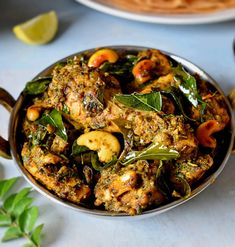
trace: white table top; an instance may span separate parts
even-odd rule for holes
[[[75,52],[89,48],[110,45],[137,45],[154,47],[174,53],[190,60],[201,67],[220,83],[226,94],[235,84],[235,63],[232,51],[232,43],[235,36],[235,21],[217,24],[189,26],[162,25],[129,21],[97,12],[70,0],[47,0],[42,1],[10,0],[0,2],[0,86],[6,89],[16,98],[23,88],[26,82],[47,66],[59,59]],[[196,246],[230,247],[235,245],[235,166],[234,168],[235,158],[233,155],[229,160],[221,175],[212,185],[195,198],[184,204],[168,212],[148,219],[127,221],[102,219],[91,217],[56,204],[36,192],[36,204],[40,206],[40,215],[39,222],[45,223],[44,234],[42,246],[69,247],[77,246],[82,247],[93,246],[98,247],[111,246],[115,247],[124,246],[132,247],[141,246],[179,246],[183,247]],[[60,19],[59,32],[55,40],[49,44],[42,46],[27,46],[16,39],[11,31],[13,26],[39,13],[55,9]],[[13,161],[0,158],[0,178],[9,178],[20,174]],[[0,112],[1,125],[0,134],[7,137],[8,113],[1,107]],[[24,241],[19,240],[1,244],[1,246],[12,247],[23,245]],[[0,228],[0,238],[4,229]]]

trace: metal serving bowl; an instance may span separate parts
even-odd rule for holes
[[[35,189],[48,198],[55,202],[67,207],[87,214],[105,217],[123,218],[132,217],[123,213],[116,213],[94,209],[89,209],[64,200],[55,195],[43,186],[24,168],[20,154],[21,150],[17,144],[19,139],[20,126],[23,109],[25,102],[25,96],[21,93],[16,101],[13,98],[8,92],[1,88],[0,89],[0,104],[4,106],[11,114],[9,126],[9,134],[8,141],[3,139],[0,135],[0,155],[6,158],[13,158],[20,171],[25,178]],[[145,211],[140,215],[134,217],[141,217],[151,216],[162,213],[175,207],[189,200],[204,190],[208,186],[213,183],[224,167],[232,151],[234,144],[235,123],[232,108],[234,108],[218,84],[206,73],[201,69],[192,63],[176,55],[163,51],[161,52],[177,62],[182,64],[187,70],[193,74],[197,74],[204,80],[211,84],[224,98],[231,120],[228,127],[228,135],[226,138],[226,144],[222,152],[219,156],[219,163],[209,171],[207,173],[203,180],[201,180],[197,187],[193,189],[191,195],[186,199],[180,199],[150,210]],[[92,52],[96,49],[89,49],[91,50],[82,51],[62,59],[51,65],[37,75],[34,79],[47,75],[57,63],[65,61],[68,59],[85,52]],[[111,46],[107,48],[118,50],[138,51],[151,48],[147,47],[127,46]],[[235,96],[232,96],[234,101]],[[235,94],[235,90],[233,94]]]

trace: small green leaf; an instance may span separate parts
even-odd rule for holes
[[[7,226],[11,225],[12,221],[11,222],[11,217],[8,215],[0,214],[0,226]]]
[[[167,199],[170,199],[171,197],[171,190],[169,186],[169,174],[168,174],[166,164],[162,161],[160,161],[160,164],[157,170],[156,179],[157,188],[165,195]]]
[[[55,127],[56,129],[56,135],[60,136],[60,137],[66,141],[67,141],[68,138],[67,133],[65,127],[63,123],[62,117],[60,113],[60,112],[55,109],[54,109],[48,114],[44,114],[38,121],[38,123],[46,127],[49,124]]]
[[[106,168],[116,163],[117,161],[117,157],[115,156],[113,156],[112,160],[110,162],[106,163],[102,163],[99,161],[97,153],[92,153],[91,156],[91,163],[93,168],[98,171],[102,171],[101,170]]]
[[[119,129],[123,136],[124,140],[124,147],[122,152],[119,157],[119,161],[123,159],[126,155],[129,151],[130,152],[133,146],[134,139],[133,135],[134,136],[133,130],[130,128],[131,124],[129,121],[118,118],[120,119],[115,119],[112,121]]]
[[[40,244],[41,240],[40,242],[41,238],[41,233],[44,225],[42,224],[40,225],[38,225],[34,230],[32,233],[31,238],[32,242],[37,246],[40,246],[41,242]]]
[[[89,150],[86,146],[81,146],[77,144],[77,140],[75,140],[72,146],[72,156],[76,156],[80,154]]]
[[[27,208],[30,207],[33,201],[33,198],[27,197],[25,197],[23,198],[15,204],[14,211],[13,209],[13,214],[16,218],[20,216],[19,215]]]
[[[18,220],[20,228],[22,232],[27,232],[27,233],[31,232],[38,217],[38,208],[35,206],[32,207],[27,209],[19,216],[19,220]]]
[[[116,100],[126,106],[145,111],[157,111],[157,112],[161,111],[162,105],[162,100],[161,93],[159,92],[150,92],[152,93],[144,94],[140,94],[134,93],[130,94],[116,95],[115,98]]]
[[[184,107],[184,103],[183,96],[179,89],[172,87],[168,90],[170,91],[162,91],[163,94],[166,94],[171,96],[175,102],[178,108],[178,109],[183,116],[188,120],[192,121],[196,121],[195,120],[189,117],[185,111]]]
[[[172,183],[175,190],[182,198],[187,199],[191,194],[191,188],[189,184],[182,174],[177,174],[175,177],[171,178],[171,183]]]
[[[152,143],[152,144],[148,146],[148,147],[141,151],[132,151],[128,153],[122,163],[123,165],[127,165],[137,160],[168,160],[175,159],[179,157],[179,153],[176,150],[170,149],[158,143]]]
[[[25,87],[23,92],[26,94],[32,95],[36,95],[42,93],[47,89],[49,84],[51,83],[52,79],[51,75],[46,77],[42,77],[32,81],[28,82]]]
[[[18,177],[14,177],[16,178],[12,178],[7,180],[1,180],[0,183],[0,198],[3,198],[6,194],[12,187],[16,182],[18,179]]]
[[[27,243],[22,246],[24,247],[35,247],[35,245],[31,243]]]
[[[28,195],[31,190],[31,188],[27,187],[29,188],[24,188],[20,191],[18,192],[15,198],[12,206],[13,210],[14,210],[16,204],[23,198]]]
[[[2,237],[2,242],[5,242],[10,240],[15,239],[22,237],[23,234],[22,233],[19,227],[13,226],[11,227],[9,227],[4,234],[3,239]]]
[[[180,63],[177,67],[173,68],[172,69],[174,73],[174,77],[176,82],[180,84],[178,86],[181,91],[186,97],[189,101],[194,107],[197,107],[201,98],[198,92],[197,87],[197,82],[194,76],[193,76],[187,72],[185,70],[181,64]]]
[[[15,198],[17,195],[18,194],[13,193],[15,194],[10,195],[5,201],[3,204],[3,208],[8,212],[12,212]]]

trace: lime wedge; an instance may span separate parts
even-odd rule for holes
[[[25,22],[15,26],[13,30],[17,38],[25,43],[32,45],[37,45],[44,44],[49,42],[54,38],[58,28],[58,19],[55,11],[51,11],[37,16]]]

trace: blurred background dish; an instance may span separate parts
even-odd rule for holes
[[[162,0],[157,1],[153,0],[146,1],[144,6],[143,1],[137,0],[126,1],[124,0],[75,0],[78,2],[89,7],[102,12],[112,15],[124,18],[133,20],[153,23],[172,24],[199,24],[220,22],[235,19],[235,0],[223,0],[225,1],[217,0],[206,1],[198,0],[190,1],[190,4],[186,4],[187,0],[172,0],[168,1]],[[166,5],[164,6],[164,2]]]

